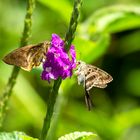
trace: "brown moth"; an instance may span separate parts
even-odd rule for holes
[[[47,51],[49,46],[50,46],[50,42],[45,41],[45,42],[40,43],[35,45],[28,45],[14,50],[5,56],[3,59],[4,62],[10,65],[13,65],[18,66],[27,71],[29,71],[34,67],[35,67],[39,66],[41,62],[42,62],[45,57],[45,55]]]
[[[86,64],[86,63],[82,61],[78,61],[77,63],[78,67],[76,71],[77,78],[78,80],[78,84],[82,84],[84,86],[85,90],[85,100],[88,108],[90,111],[92,104],[92,102],[90,98],[89,92],[92,87],[104,88],[108,86],[106,85],[111,82],[113,80],[112,76],[108,74],[108,73],[97,67],[89,64]]]

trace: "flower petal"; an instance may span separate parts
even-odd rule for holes
[[[51,45],[51,46],[48,50],[47,54],[46,55],[47,58],[43,64],[43,71],[41,76],[43,80],[48,80],[49,83],[51,78],[55,80],[59,78],[60,76],[63,79],[67,78],[72,76],[72,71],[76,66],[76,55],[75,48],[72,44],[70,48],[70,52],[71,60],[68,55],[68,54],[64,48],[64,42],[58,35],[54,34],[52,34]]]

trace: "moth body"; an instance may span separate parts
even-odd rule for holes
[[[107,87],[107,84],[111,82],[113,80],[112,76],[108,74],[108,73],[97,67],[89,64],[86,64],[86,63],[82,61],[78,61],[77,63],[78,67],[75,73],[76,73],[78,82],[78,84],[82,85],[80,84],[82,84],[85,90],[85,100],[87,104],[89,111],[91,107],[91,100],[89,95],[89,91],[94,87],[103,88]]]

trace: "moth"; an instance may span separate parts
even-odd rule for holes
[[[29,71],[33,68],[39,66],[40,64],[46,56],[45,55],[47,51],[49,46],[50,46],[50,42],[44,41],[44,42],[34,45],[28,45],[14,50],[5,56],[3,59],[4,62],[10,65],[13,65],[18,66],[27,71]]]
[[[88,64],[86,64],[86,63],[82,61],[78,61],[77,64],[77,68],[76,72],[75,72],[77,76],[78,82],[79,85],[83,85],[83,86],[85,90],[85,99],[88,109],[90,110],[92,106],[92,101],[89,94],[90,89],[92,89],[94,87],[103,88],[107,87],[107,84],[111,82],[113,80],[112,76],[103,70],[95,66]]]

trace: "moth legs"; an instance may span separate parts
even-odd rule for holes
[[[88,92],[85,88],[85,100],[88,110],[90,111],[93,105],[91,98],[89,94],[89,90]]]
[[[88,110],[90,111],[93,105],[92,100],[90,96],[89,92],[86,88],[86,80],[85,78],[84,82],[85,96],[85,100]]]

